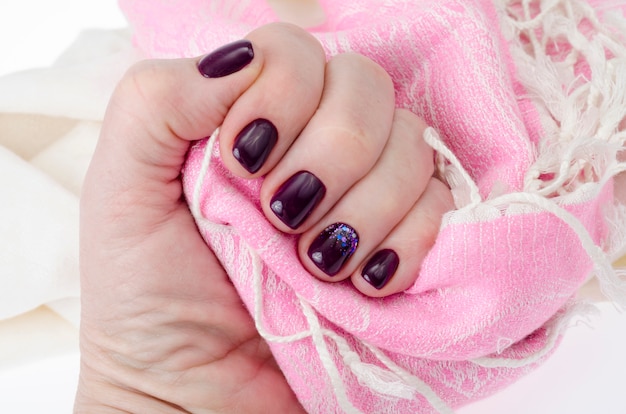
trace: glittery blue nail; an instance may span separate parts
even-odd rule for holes
[[[339,272],[347,260],[352,256],[358,245],[359,237],[356,231],[349,225],[342,223],[334,223],[326,228],[313,242],[308,251],[308,255],[315,265],[331,277]]]

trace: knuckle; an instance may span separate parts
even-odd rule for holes
[[[422,177],[429,177],[433,175],[435,171],[433,156],[433,150],[423,139],[423,132],[427,126],[424,120],[406,109],[396,109],[394,116],[392,131],[390,140],[392,146],[390,150],[397,154],[396,158],[404,163],[408,171],[412,171],[410,175],[416,175]]]
[[[171,71],[167,70],[167,66],[160,61],[152,60],[144,60],[131,66],[120,81],[116,90],[116,95],[122,95],[124,99],[136,99],[146,102],[150,102],[161,97],[166,95],[170,85],[174,84],[173,81]]]
[[[422,131],[426,129],[427,125],[425,121],[417,115],[409,110],[402,108],[396,108],[394,116],[394,122],[405,128],[413,130]]]
[[[185,105],[184,98],[185,94],[181,92],[180,66],[177,60],[145,60],[135,64],[129,68],[118,84],[110,101],[109,106],[111,115],[123,119],[133,119],[137,126],[141,125],[146,131],[154,131],[159,128],[165,127],[170,128],[166,124],[187,115],[181,113],[180,108]]]
[[[407,246],[411,246],[411,248],[416,257],[423,258],[428,251],[434,246],[438,235],[441,222],[441,216],[427,212],[422,212],[422,216],[419,222],[419,226],[415,226],[415,230],[402,241]]]
[[[444,215],[455,207],[451,193],[445,184],[435,178],[430,178],[426,189],[409,214],[409,224],[411,231],[403,232],[403,238],[398,242],[403,246],[412,246],[411,249],[416,252],[428,252],[436,242]]]
[[[294,24],[285,22],[274,22],[262,26],[249,33],[246,37],[261,44],[283,45],[276,48],[277,50],[298,51],[306,52],[307,54],[316,53],[322,56],[326,56],[324,50],[321,44],[317,38],[307,31],[300,27]],[[296,43],[299,45],[284,47],[292,42]]]
[[[338,151],[346,156],[341,157],[341,162],[333,167],[341,174],[348,177],[354,177],[356,171],[358,173],[356,179],[363,176],[374,164],[380,155],[382,146],[370,137],[366,132],[356,125],[353,124],[349,126],[331,126],[321,129],[318,133],[333,137],[332,139],[324,141],[325,151],[330,153]],[[358,154],[358,156],[347,156],[347,154]]]
[[[358,74],[366,78],[381,91],[393,91],[394,89],[393,82],[390,75],[387,72],[381,65],[368,57],[354,52],[347,52],[334,56],[328,64],[343,65],[347,66],[352,74]]]
[[[437,211],[440,216],[454,209],[455,208],[454,199],[451,191],[449,187],[443,182],[439,179],[435,177],[431,177],[426,190],[435,198],[435,207],[433,210]]]

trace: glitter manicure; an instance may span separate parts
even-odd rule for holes
[[[339,272],[348,259],[352,256],[358,245],[359,237],[356,231],[348,225],[343,223],[336,223],[327,227],[313,242],[309,248],[308,255],[315,265],[329,276],[334,276]]]

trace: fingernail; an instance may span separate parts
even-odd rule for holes
[[[327,227],[313,242],[309,248],[308,255],[318,268],[330,276],[333,276],[339,272],[345,263],[352,255],[356,249],[359,241],[359,237],[355,230],[347,224],[341,223],[336,223]]]
[[[217,78],[226,76],[238,71],[250,63],[254,56],[252,45],[248,40],[243,39],[223,46],[204,56],[198,63],[198,69],[202,75],[208,78]]]
[[[300,171],[287,180],[278,190],[270,201],[270,208],[280,220],[292,229],[297,228],[310,214],[323,198],[326,192],[326,188],[322,182],[314,175],[307,171]]]
[[[233,155],[246,170],[251,173],[257,172],[262,166],[276,143],[278,134],[276,128],[270,121],[263,119],[257,119],[248,124],[237,136],[232,151]]]
[[[386,285],[396,271],[399,264],[399,258],[396,252],[390,249],[384,249],[377,252],[366,264],[362,272],[362,277],[375,288],[379,290]]]

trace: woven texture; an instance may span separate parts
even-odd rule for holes
[[[193,145],[183,172],[185,191],[203,236],[224,265],[303,406],[311,413],[353,412],[416,413],[445,412],[491,394],[528,372],[551,353],[567,320],[573,296],[594,270],[612,298],[619,299],[625,288],[607,264],[607,256],[623,248],[619,206],[613,205],[613,176],[624,169],[616,159],[625,137],[619,126],[626,112],[625,89],[616,73],[625,70],[622,32],[603,21],[590,4],[580,1],[503,1],[465,0],[409,1],[358,0],[343,2],[321,1],[327,16],[326,24],[313,30],[329,56],[348,51],[362,53],[382,65],[395,81],[397,104],[420,115],[432,126],[426,137],[439,153],[438,167],[452,189],[458,209],[446,215],[435,245],[427,256],[415,285],[403,293],[382,299],[364,298],[347,283],[327,284],[316,280],[303,269],[296,254],[296,239],[275,230],[264,218],[258,203],[261,180],[249,181],[232,177],[223,166],[213,138]],[[243,36],[256,27],[277,19],[264,1],[208,1],[122,0],[121,5],[134,28],[136,44],[152,57],[197,56]]]

